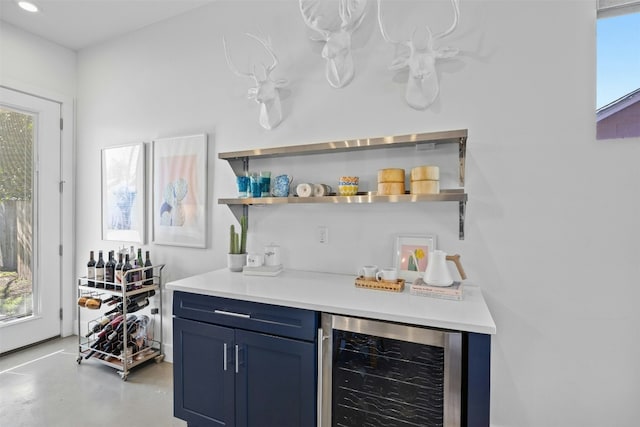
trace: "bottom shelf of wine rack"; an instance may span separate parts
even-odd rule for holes
[[[152,345],[144,348],[135,353],[131,354],[127,356],[123,355],[116,355],[98,350],[91,349],[91,342],[81,343],[79,348],[78,363],[83,360],[92,360],[112,367],[122,371],[126,374],[128,370],[145,362],[155,358],[157,362],[161,361],[163,357],[159,349],[161,344],[157,341],[153,341]],[[92,352],[94,350],[94,355],[86,359],[84,358]],[[127,360],[125,369],[125,357]]]

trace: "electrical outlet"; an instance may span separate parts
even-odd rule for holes
[[[318,242],[322,244],[328,244],[329,242],[329,236],[328,227],[324,226],[320,226],[319,225],[317,234]]]

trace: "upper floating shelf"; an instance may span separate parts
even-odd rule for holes
[[[332,153],[373,149],[409,146],[415,146],[425,144],[460,144],[466,142],[467,129],[425,133],[381,137],[338,141],[279,147],[220,153],[218,157],[225,160],[231,160],[256,158],[279,157],[297,155]]]

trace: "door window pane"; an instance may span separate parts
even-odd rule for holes
[[[5,321],[33,314],[32,260],[33,237],[33,204],[33,163],[34,116],[8,109],[0,105],[0,321]]]

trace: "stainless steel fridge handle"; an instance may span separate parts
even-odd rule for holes
[[[323,341],[329,338],[328,336],[324,335],[322,327],[320,327],[317,332],[318,336],[317,357],[317,403],[316,401],[317,409],[317,417],[316,426],[323,426],[322,420],[323,420],[322,408],[323,402],[323,378],[322,374],[323,366]]]

